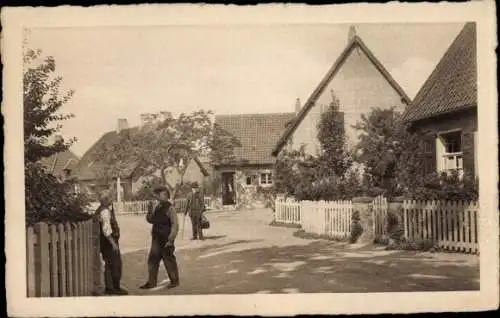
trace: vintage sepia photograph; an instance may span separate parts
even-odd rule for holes
[[[441,292],[481,292],[480,258],[483,208],[479,182],[488,165],[477,153],[485,130],[480,129],[478,84],[494,87],[494,83],[479,80],[478,18],[441,22],[372,22],[360,21],[318,23],[191,24],[50,26],[25,25],[19,29],[22,78],[20,141],[24,141],[23,175],[24,187],[24,242],[16,247],[25,259],[21,273],[25,273],[25,286],[17,286],[27,298],[114,299],[133,305],[154,297],[168,303],[173,296],[351,294]]]

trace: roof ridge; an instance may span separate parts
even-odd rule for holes
[[[362,40],[361,37],[356,34],[352,38],[323,77],[319,83],[310,95],[301,109],[292,122],[287,128],[272,151],[273,155],[280,151],[282,147],[304,118],[328,85],[354,49],[356,45],[362,50],[368,59],[400,96],[405,102],[409,104],[411,100],[399,84],[395,80],[379,60]]]
[[[468,32],[473,32],[469,29],[472,28],[475,33],[475,22],[466,22],[445,51],[434,68],[417,93],[413,101],[403,115],[402,119],[407,122],[414,120],[418,120],[419,116],[415,114],[419,106],[432,91],[442,84],[437,80],[443,71],[443,69],[450,59],[452,55],[456,53],[460,46],[462,46],[462,42],[467,40],[465,37]]]
[[[286,115],[295,114],[295,112],[291,111],[293,112],[283,112],[265,113],[251,113],[233,114],[223,114],[215,115],[216,119],[218,117],[228,117],[247,116],[258,116],[277,115]]]

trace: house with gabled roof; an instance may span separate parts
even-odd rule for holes
[[[477,161],[477,73],[476,28],[475,22],[470,22],[465,24],[463,28],[452,43],[421,88],[411,104],[403,115],[403,120],[409,124],[412,131],[420,131],[426,135],[425,146],[426,158],[425,167],[423,173],[439,172],[457,170],[461,173],[467,173],[478,176]]]
[[[242,207],[247,208],[264,206],[269,198],[267,191],[271,189],[273,182],[273,169],[276,159],[271,155],[272,149],[284,131],[295,115],[294,111],[289,113],[244,114],[232,115],[215,115],[215,125],[236,139],[236,144],[233,149],[234,155],[229,163],[213,165],[214,173],[220,181],[220,205],[236,208]]]
[[[73,177],[75,172],[75,169],[78,163],[79,159],[70,149],[54,154],[52,156],[40,159],[40,163],[46,172],[52,174],[60,180],[67,180]]]
[[[136,133],[146,123],[144,122],[138,127],[128,127],[128,123],[126,119],[118,119],[117,129],[112,131],[107,132],[95,143],[87,150],[78,163],[75,172],[77,178],[81,189],[95,198],[99,191],[109,188],[111,182],[104,177],[105,165],[99,161],[97,153],[102,150],[104,146],[118,142],[119,134],[126,131],[132,134]],[[126,201],[131,199],[142,187],[144,181],[148,178],[140,174],[141,173],[136,162],[130,161],[122,170],[120,176],[120,190],[121,198]],[[190,183],[194,182],[203,183],[210,174],[206,167],[207,161],[203,162],[198,158],[194,158],[188,165],[183,178],[183,182]],[[173,169],[167,173],[167,181],[171,184],[177,184],[180,180],[180,176],[176,170]],[[113,184],[116,191],[116,183]]]
[[[394,107],[396,111],[403,112],[411,100],[378,59],[357,34],[355,28],[351,27],[349,31],[347,45],[306,101],[273,148],[271,153],[276,157],[282,149],[298,149],[303,146],[305,151],[310,155],[315,156],[319,154],[320,146],[317,137],[317,125],[321,114],[328,109],[328,105],[332,102],[332,98],[338,98],[340,105],[340,112],[343,118],[348,146],[354,146],[358,140],[358,133],[352,126],[358,122],[362,114],[369,113],[375,107],[386,109]]]

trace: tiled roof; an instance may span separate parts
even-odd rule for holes
[[[271,154],[273,148],[276,143],[285,129],[285,125],[295,116],[295,113],[270,113],[266,114],[252,114],[230,115],[217,115],[214,123],[235,137],[241,145],[234,148],[235,161],[244,164],[272,164],[275,160]]]
[[[335,76],[354,49],[359,48],[367,57],[386,80],[400,96],[402,101],[406,104],[408,104],[412,101],[401,87],[390,74],[380,61],[375,56],[358,35],[354,35],[335,62],[312,93],[293,121],[288,125],[286,130],[273,148],[272,154],[276,156],[294,132],[321,95],[324,90]]]
[[[412,122],[468,108],[477,106],[477,73],[476,50],[476,27],[474,22],[466,24],[441,59],[434,70],[424,84],[403,116],[403,120],[407,122]]]
[[[80,160],[78,164],[76,169],[75,174],[80,180],[94,180],[99,178],[100,170],[104,165],[97,161],[96,155],[105,145],[110,144],[117,142],[118,138],[118,133],[115,131],[111,131],[104,134],[83,156]],[[129,176],[135,168],[135,164],[131,163],[127,170],[122,173],[126,176]],[[135,130],[138,128],[131,128],[127,130]]]
[[[72,171],[76,168],[79,159],[71,150],[68,150],[58,153],[46,158],[41,159],[40,162],[44,167],[46,171],[56,176],[61,174],[65,170],[63,169],[68,169]]]
[[[98,161],[95,154],[105,145],[116,143],[119,135],[115,130],[104,134],[84,155],[79,162],[75,173],[80,180],[95,180],[99,178],[101,169],[103,168],[103,164]],[[127,178],[131,176],[137,166],[135,162],[130,162],[127,167],[122,173],[122,176]],[[202,162],[197,158],[195,158],[195,162],[199,165],[201,172],[206,176],[210,175]],[[138,131],[139,127],[134,127],[125,130],[133,134],[133,133]]]

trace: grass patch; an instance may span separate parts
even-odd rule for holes
[[[291,228],[295,228],[300,229],[301,227],[301,225],[299,224],[293,224],[278,222],[273,220],[273,221],[268,224],[271,226],[282,227]]]
[[[343,242],[347,242],[349,241],[349,237],[341,238],[343,239],[337,238],[333,238],[329,236],[325,235],[321,235],[312,233],[308,233],[301,229],[299,230],[294,232],[292,236],[304,239],[321,239],[330,241]]]

